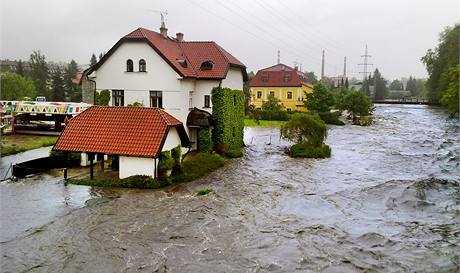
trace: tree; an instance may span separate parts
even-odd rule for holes
[[[391,90],[403,90],[403,83],[397,79],[394,80],[390,83],[389,88]]]
[[[434,49],[429,49],[424,57],[421,58],[427,69],[429,76],[427,80],[428,99],[433,102],[439,102],[445,93],[449,88],[451,77],[448,75],[451,68],[455,68],[459,61],[459,39],[460,25],[458,24],[453,27],[447,27],[440,34],[438,46]]]
[[[307,77],[307,78],[310,83],[314,84],[318,81],[316,75],[315,76],[314,72],[307,72],[305,73]]]
[[[347,77],[345,80],[345,88],[348,89],[349,87],[349,82]]]
[[[288,122],[283,125],[280,130],[281,136],[286,139],[292,141],[296,143],[307,143],[313,146],[318,147],[323,145],[323,143],[327,136],[327,128],[324,122],[320,119],[318,115],[306,114],[299,114],[293,114]]]
[[[334,99],[332,94],[321,81],[313,85],[313,93],[306,93],[306,100],[304,103],[307,109],[311,111],[322,112],[329,112],[331,108],[334,104]]]
[[[416,79],[411,76],[410,77],[406,84],[406,91],[410,91],[412,97],[413,95],[414,97],[418,95],[417,85],[416,83]]]
[[[78,64],[72,59],[65,69],[64,74],[64,85],[66,96],[66,98],[68,98],[72,101],[78,101],[78,97],[82,96],[78,93],[81,92],[81,91],[78,85],[79,84],[74,83],[74,80],[78,72]]]
[[[459,112],[459,78],[460,68],[459,70],[460,65],[455,66],[451,68],[444,73],[443,72],[443,77],[447,77],[446,79],[442,79],[449,83],[447,90],[443,94],[441,100],[442,104],[446,106],[451,115]]]
[[[273,96],[269,96],[267,101],[264,101],[262,104],[260,114],[262,119],[267,120],[287,120],[287,113],[284,111],[282,109],[281,101]]]
[[[106,53],[100,53],[98,58],[99,62],[103,57],[105,54]]]
[[[64,87],[64,82],[61,70],[58,65],[52,74],[51,93],[51,97],[52,101],[64,101],[65,96]]]
[[[24,97],[35,98],[37,93],[35,85],[33,81],[26,78],[16,73],[7,72],[0,75],[1,79],[1,85],[0,100],[23,100]]]
[[[25,72],[24,65],[21,59],[19,59],[17,63],[17,66],[16,73],[19,74],[19,75],[24,77],[25,76]]]
[[[355,121],[359,115],[361,117],[371,115],[374,109],[373,104],[371,100],[368,96],[361,92],[352,90],[346,94],[343,100],[342,108],[348,111],[352,116],[353,121]]]
[[[373,78],[374,82],[374,98],[377,100],[384,100],[387,94],[386,80],[381,76],[381,74],[377,68],[374,72]]]
[[[110,91],[108,90],[103,90],[99,92],[95,91],[94,96],[95,94],[95,105],[108,105],[110,101]]]
[[[97,58],[95,54],[93,53],[90,60],[90,66],[94,66],[97,62]]]
[[[29,77],[34,81],[37,91],[37,95],[42,96],[49,97],[49,93],[47,85],[47,81],[49,76],[48,72],[48,68],[45,56],[38,50],[33,52],[30,56],[30,62],[29,60],[30,68]]]

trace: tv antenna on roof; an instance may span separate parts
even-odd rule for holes
[[[165,28],[165,23],[167,20],[168,11],[166,9],[165,11],[155,10],[148,9],[146,10],[154,13],[160,14],[161,18],[161,27]]]

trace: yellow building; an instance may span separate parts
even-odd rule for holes
[[[306,99],[305,93],[312,93],[312,85],[307,82],[305,74],[295,69],[283,64],[278,64],[258,71],[254,78],[250,82],[249,84],[251,96],[251,104],[257,108],[261,108],[263,102],[268,100],[269,96],[275,97],[280,101],[282,108],[288,111],[307,111],[304,104],[304,100]]]

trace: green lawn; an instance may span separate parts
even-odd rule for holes
[[[283,125],[287,122],[285,121],[267,120],[259,120],[259,124],[257,124],[256,120],[252,119],[244,119],[244,126],[247,127],[274,127]]]
[[[23,135],[2,135],[0,143],[1,144],[1,148],[0,152],[1,156],[11,155],[42,147],[54,145],[57,139],[57,136],[45,136]]]

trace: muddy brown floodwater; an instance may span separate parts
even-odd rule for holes
[[[444,111],[438,108],[379,105],[376,111],[376,124],[369,127],[348,126],[330,128],[327,142],[332,148],[332,158],[323,160],[291,159],[283,154],[283,146],[288,144],[280,140],[277,128],[246,128],[245,133],[246,150],[243,158],[232,160],[221,169],[197,181],[160,190],[102,190],[82,188],[89,191],[87,205],[75,207],[61,214],[57,213],[42,225],[24,230],[24,224],[17,228],[13,220],[5,219],[12,202],[18,202],[16,212],[35,220],[34,208],[21,209],[21,201],[16,198],[15,191],[23,198],[27,198],[26,191],[36,194],[37,183],[64,187],[55,176],[43,176],[39,183],[35,177],[13,185],[2,184],[2,230],[12,229],[1,243],[2,254],[1,271],[6,272],[460,272],[460,132],[457,120],[448,119]],[[197,197],[194,192],[205,187],[214,189],[214,193]]]

